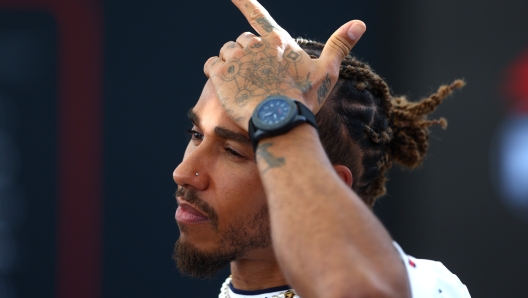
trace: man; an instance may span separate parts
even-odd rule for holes
[[[229,263],[232,275],[224,284],[219,297],[367,297],[437,297],[470,297],[464,285],[439,263],[406,257],[369,209],[384,192],[385,172],[395,161],[410,167],[419,165],[427,149],[427,126],[446,122],[426,120],[426,116],[454,89],[464,85],[460,81],[440,88],[438,92],[420,103],[410,103],[403,97],[392,97],[387,86],[368,66],[347,55],[367,28],[361,21],[349,21],[332,35],[325,46],[306,40],[293,40],[256,0],[233,0],[259,35],[244,33],[234,42],[225,43],[218,57],[211,57],[203,68],[209,78],[197,103],[188,113],[193,126],[190,141],[181,164],[175,170],[173,176],[178,186],[176,219],[181,232],[174,256],[181,271],[192,276],[210,276]]]

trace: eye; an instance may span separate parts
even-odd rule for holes
[[[191,140],[195,141],[199,141],[203,140],[203,135],[197,131],[193,129],[190,129],[186,131],[190,136]]]
[[[234,156],[232,157],[240,158],[244,158],[244,156],[235,150],[229,147],[225,147],[225,149],[228,154]]]

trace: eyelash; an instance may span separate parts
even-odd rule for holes
[[[237,158],[244,158],[244,156],[243,156],[239,153],[233,149],[228,147],[223,148],[229,153],[227,154],[229,154]]]
[[[188,135],[190,135],[191,140],[199,140],[199,141],[203,140],[203,135],[195,130],[191,129],[189,129],[186,131]],[[224,151],[225,150],[231,155],[238,158],[243,158],[244,156],[239,153],[235,150],[229,147],[224,147]],[[199,137],[197,136],[198,134],[199,136]]]
[[[203,139],[203,135],[200,133],[192,129],[188,129],[187,132],[187,133],[193,141],[194,140],[201,140]],[[196,135],[198,135],[201,137],[196,137]]]

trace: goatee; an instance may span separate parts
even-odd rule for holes
[[[199,250],[194,246],[187,242],[182,242],[181,238],[176,241],[173,256],[177,266],[181,273],[188,276],[196,278],[213,278],[215,274],[228,265],[232,261],[237,258],[229,254],[222,253],[221,251],[206,253]]]
[[[232,262],[242,257],[252,250],[271,247],[271,237],[269,221],[269,216],[267,206],[263,205],[256,214],[249,214],[244,217],[234,221],[223,232],[217,223],[211,227],[220,235],[220,239],[210,251],[201,250],[187,240],[183,240],[181,236],[175,244],[173,258],[178,268],[182,274],[197,278],[212,278],[219,271]],[[191,198],[194,204],[198,203],[201,207],[210,208],[208,213],[216,214],[212,208],[204,201],[198,197],[195,191],[187,189],[183,192],[183,188],[178,190],[177,195],[183,197],[187,202],[187,198]],[[191,233],[190,229],[185,229],[185,226],[181,226],[180,230]]]

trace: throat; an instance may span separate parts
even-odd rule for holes
[[[253,291],[287,286],[287,282],[282,273],[275,259],[273,258],[271,259],[240,259],[231,263],[231,283],[235,289],[243,291]]]

